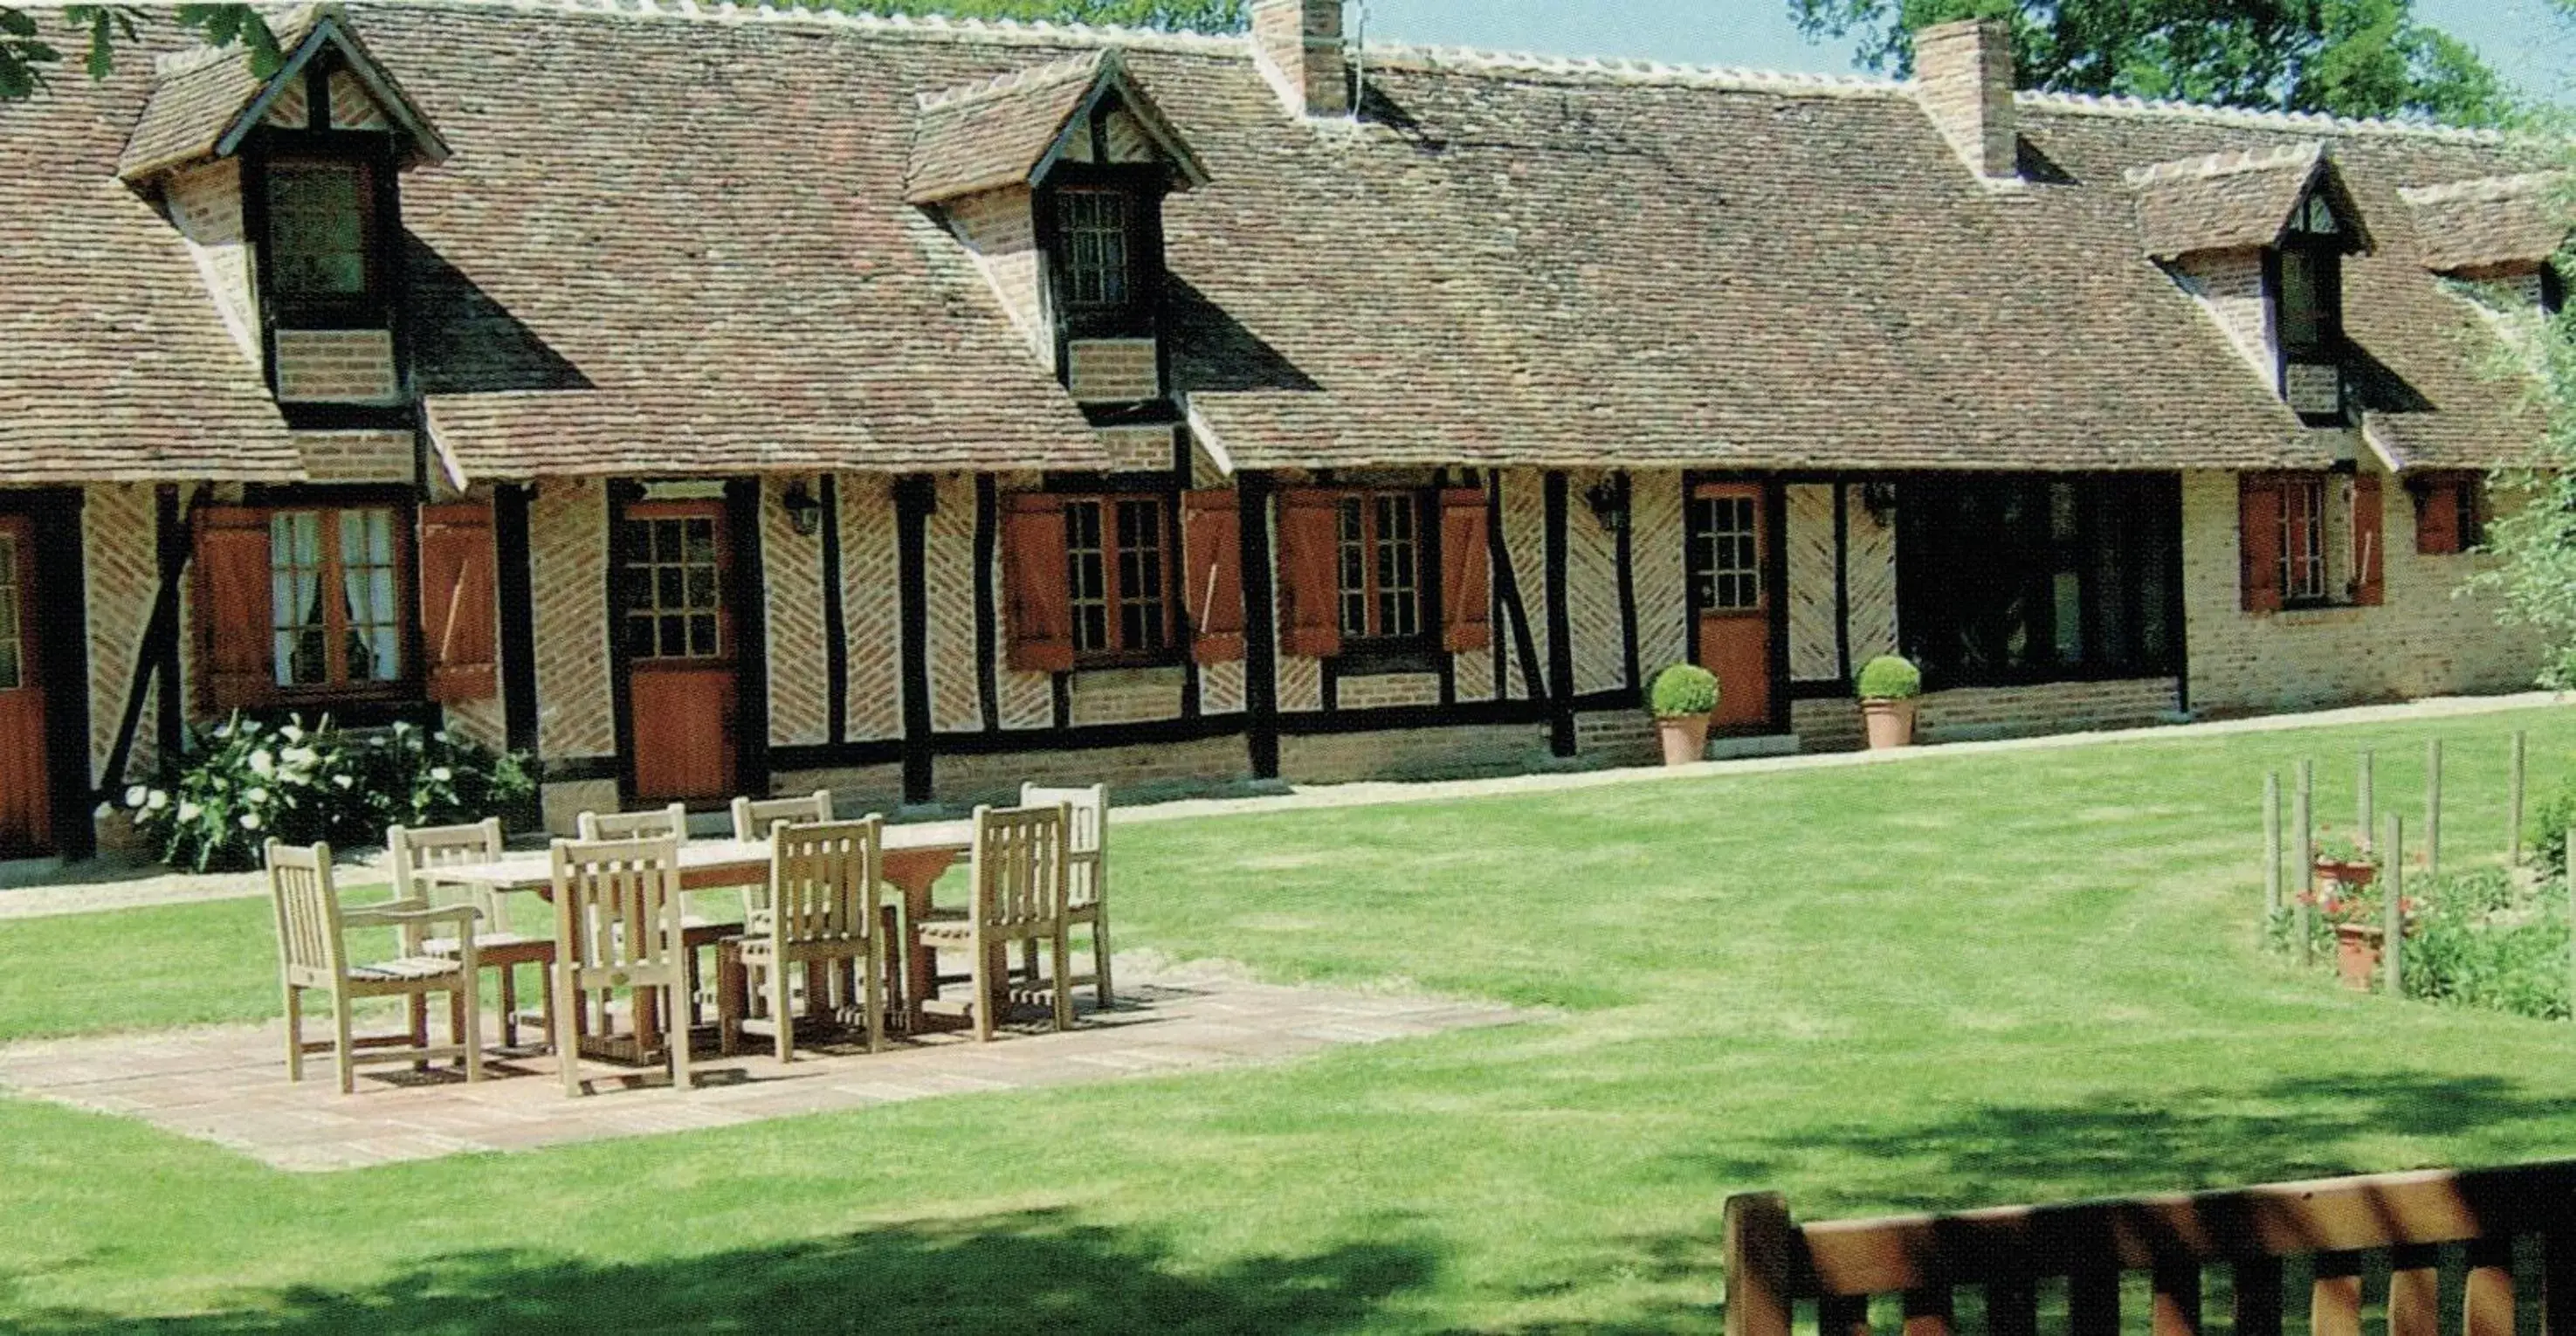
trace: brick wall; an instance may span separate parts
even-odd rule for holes
[[[409,431],[311,431],[295,433],[294,439],[309,480],[319,483],[411,483],[416,475],[416,440]]]
[[[1089,670],[1073,674],[1068,688],[1071,722],[1076,726],[1129,723],[1179,718],[1185,673],[1178,666],[1125,669]]]
[[[1967,688],[1925,694],[1918,708],[1917,741],[1931,743],[2028,736],[2102,728],[2138,727],[2169,720],[2178,708],[2177,682],[2170,677],[2102,682],[2060,683],[2004,688]],[[1792,727],[1803,751],[1818,752],[1857,749],[1865,744],[1858,702],[1846,697],[1800,700],[1792,705]]]
[[[1588,761],[1604,765],[1625,766],[1656,764],[1661,760],[1661,746],[1653,719],[1642,709],[1585,712],[1576,716],[1577,752]]]
[[[1896,653],[1899,643],[1896,571],[1896,537],[1892,513],[1886,523],[1874,517],[1865,503],[1861,486],[1852,486],[1846,492],[1850,639],[1854,671],[1874,656]]]
[[[1252,7],[1250,23],[1255,51],[1292,109],[1304,114],[1331,115],[1349,111],[1348,71],[1342,51],[1342,5],[1311,0],[1273,0]]]
[[[1506,654],[1507,699],[1536,699],[1546,697],[1549,648],[1545,553],[1544,473],[1537,470],[1507,470],[1502,472],[1502,532],[1537,656],[1541,680],[1529,682],[1515,645]],[[1498,621],[1495,630],[1498,635],[1513,636],[1511,626]]]
[[[898,558],[890,477],[874,474],[844,474],[838,479],[841,513],[843,605],[849,651],[847,713],[852,740],[883,740],[901,737],[901,674],[899,654]]]
[[[86,642],[91,740],[91,774],[105,784],[120,778],[103,772],[126,707],[128,692],[159,585],[155,489],[147,484],[88,487],[81,517],[87,615]],[[149,775],[158,760],[156,729],[152,726],[159,688],[157,681],[147,698],[128,774]]]
[[[331,124],[333,129],[354,130],[385,130],[391,126],[386,114],[355,76],[346,68],[333,72],[328,82]]]
[[[305,81],[299,78],[286,81],[278,90],[278,94],[263,117],[263,124],[286,129],[300,131],[308,128],[310,105]]]
[[[2266,386],[2276,385],[2278,377],[2272,305],[2265,295],[2262,252],[2258,247],[2200,253],[2184,257],[2174,265],[2178,281],[2219,327],[2249,369]]]
[[[802,487],[808,497],[820,495],[815,479],[799,475],[763,478],[759,513],[763,549],[764,605],[768,643],[768,686],[771,742],[775,745],[813,744],[829,741],[827,659],[823,596],[822,540],[819,534],[797,535],[782,499],[789,487]]]
[[[1034,238],[1031,191],[1020,185],[959,198],[943,207],[950,232],[967,248],[1010,319],[1046,367],[1054,368],[1055,344],[1052,330],[1047,327],[1040,298],[1040,257]]]
[[[1143,790],[1183,790],[1247,778],[1250,770],[1241,738],[1221,737],[1181,743],[1144,744],[1060,752],[1032,752],[939,758],[937,773],[940,801],[949,805],[1014,800],[1023,781],[1056,784],[1108,783],[1114,802]]]
[[[1616,537],[1600,523],[1585,500],[1586,493],[1609,476],[1605,470],[1572,470],[1568,477],[1567,569],[1568,577],[1567,603],[1574,654],[1575,690],[1579,694],[1618,689],[1626,686],[1623,625],[1618,597]]]
[[[929,662],[933,725],[938,731],[971,731],[983,727],[974,614],[976,585],[973,543],[976,513],[975,486],[970,475],[942,475],[937,479],[936,510],[928,517],[926,567],[929,608]]]
[[[2413,504],[2405,488],[2392,479],[2382,482],[2385,604],[2366,608],[2333,608],[2254,615],[2241,612],[2238,485],[2234,474],[2193,471],[2183,481],[2184,581],[2193,710],[2216,714],[2263,713],[2373,700],[2520,689],[2530,684],[2540,659],[2529,634],[2499,625],[2493,602],[2456,594],[2463,580],[2489,560],[2474,555],[2420,556],[2415,553]]]
[[[1322,784],[1375,780],[1416,780],[1516,773],[1542,768],[1552,762],[1546,725],[1541,724],[1388,730],[1281,738],[1282,776],[1293,783]]]
[[[1388,673],[1339,678],[1336,684],[1336,699],[1340,709],[1355,710],[1387,707],[1436,705],[1439,700],[1439,676],[1435,673]]]
[[[1785,487],[1786,525],[1780,540],[1785,548],[1789,633],[1789,663],[1791,679],[1801,681],[1835,679],[1840,677],[1840,633],[1836,623],[1836,583],[1835,488],[1828,484],[1798,484]]]
[[[1690,655],[1684,542],[1683,487],[1680,473],[1671,471],[1640,471],[1631,476],[1632,557],[1638,606],[1641,671],[1650,683],[1655,672]]]
[[[590,479],[545,479],[532,498],[530,520],[541,752],[548,761],[614,756],[615,734],[608,658],[606,500],[603,484]]]
[[[394,365],[391,332],[384,330],[280,330],[275,331],[278,397],[283,402],[313,402],[383,404],[397,401],[400,391]]]
[[[243,358],[253,367],[260,365],[250,255],[243,224],[240,161],[235,157],[174,172],[164,183],[164,205],[173,223],[183,237],[218,312]]]
[[[1078,403],[1141,402],[1162,396],[1155,339],[1091,339],[1070,341],[1067,346],[1069,392]],[[1169,447],[1166,441],[1159,462],[1151,467],[1169,468]]]

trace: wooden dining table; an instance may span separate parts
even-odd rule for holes
[[[906,1006],[916,1012],[935,987],[935,952],[920,943],[917,929],[931,915],[933,890],[938,879],[973,846],[974,822],[960,820],[895,824],[884,826],[881,868],[882,880],[900,890],[904,901]],[[685,840],[679,847],[679,871],[682,891],[716,890],[766,884],[773,852],[769,840]],[[551,849],[510,854],[495,860],[420,868],[416,875],[425,880],[505,894],[534,894],[551,901],[553,888],[553,863]]]

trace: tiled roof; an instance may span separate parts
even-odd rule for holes
[[[2124,176],[2135,192],[2141,241],[2148,256],[2168,260],[2196,252],[2275,245],[2326,157],[2326,145],[2319,140],[2260,151],[2239,150],[2128,170]]]
[[[101,85],[68,75],[30,101],[0,105],[0,457],[0,484],[155,479],[291,480],[303,476],[303,463],[258,375],[230,336],[183,241],[149,204],[114,176],[114,168],[152,85],[150,62],[128,59]]]
[[[404,210],[423,291],[421,374],[431,428],[470,473],[709,471],[745,467],[1097,467],[1097,447],[953,237],[907,200],[920,97],[1115,47],[1205,165],[1211,185],[1167,201],[1176,381],[1240,468],[1382,464],[1612,463],[1805,468],[2250,468],[2323,461],[2334,447],[2302,427],[2143,248],[2134,169],[2237,153],[2294,157],[2324,142],[2380,248],[2347,264],[2347,324],[2375,367],[2369,399],[2421,463],[2517,459],[2531,428],[2478,370],[2481,316],[2435,283],[2396,189],[2520,170],[2494,137],[2387,125],[2023,96],[2021,132],[2043,174],[2024,189],[1994,193],[1971,179],[1902,84],[1372,48],[1366,124],[1292,119],[1237,38],[677,9],[354,4],[352,21],[455,144],[451,163],[404,177]],[[139,93],[68,88],[96,119],[130,121]],[[24,135],[0,132],[0,180],[15,181]],[[0,387],[18,372],[0,344]]]
[[[2530,173],[2400,190],[2401,196],[2413,211],[2417,229],[2424,242],[2423,266],[2438,272],[2458,272],[2506,265],[2539,263],[2554,255],[2570,234],[2564,196],[2569,182],[2555,173]]]
[[[1029,174],[1065,131],[1067,122],[1089,95],[1114,53],[1101,49],[922,98],[906,182],[909,201],[926,204],[1003,186],[1028,184]]]

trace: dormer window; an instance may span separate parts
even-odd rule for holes
[[[2279,291],[2281,342],[2294,359],[2304,355],[2330,358],[2341,342],[2341,229],[2328,199],[2316,193],[2300,209],[2285,237],[2280,252],[2281,281]]]
[[[1127,193],[1112,189],[1066,189],[1057,195],[1059,235],[1065,279],[1065,295],[1068,306],[1078,312],[1123,312],[1131,302],[1133,291],[1130,238],[1135,208]]]
[[[375,174],[368,161],[347,159],[277,158],[267,168],[267,250],[270,290],[285,325],[317,319],[327,325],[375,316],[381,310],[383,285],[379,277]]]

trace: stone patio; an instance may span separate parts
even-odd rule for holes
[[[627,1069],[586,1061],[592,1096],[566,1099],[551,1056],[488,1059],[483,1082],[469,1086],[451,1065],[420,1073],[400,1063],[360,1066],[355,1096],[338,1095],[328,1054],[309,1060],[304,1084],[286,1081],[282,1022],[0,1046],[0,1089],[87,1110],[141,1118],[167,1131],[224,1145],[289,1171],[337,1170],[481,1151],[514,1151],[585,1140],[714,1127],[948,1095],[1038,1088],[1222,1066],[1274,1062],[1344,1044],[1371,1043],[1529,1019],[1537,1014],[1508,1007],[1413,996],[1266,985],[1211,971],[1122,980],[1116,1009],[1093,1013],[1083,992],[1075,1029],[1064,1034],[1024,1023],[987,1046],[949,1029],[890,1041],[881,1055],[833,1035],[810,1054],[801,1031],[797,1062],[783,1066],[768,1055],[766,1035],[755,1037],[758,1056],[719,1057],[706,1029],[698,1037],[695,1091],[675,1092],[659,1067],[614,1080]]]

